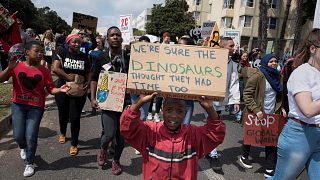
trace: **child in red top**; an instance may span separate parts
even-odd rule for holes
[[[10,58],[8,67],[4,71],[0,72],[0,83],[6,81],[12,76],[13,82],[13,101],[11,109],[12,113],[12,117],[13,135],[21,150],[20,154],[21,158],[25,160],[26,164],[25,170],[23,174],[25,176],[32,176],[34,173],[33,163],[37,146],[37,141],[40,122],[43,116],[45,101],[45,93],[44,89],[45,87],[50,94],[56,94],[60,92],[67,92],[70,88],[67,86],[63,86],[55,89],[50,72],[43,66],[39,64],[42,57],[42,51],[39,42],[35,41],[31,41],[26,44],[25,52],[27,60],[23,62],[17,61],[16,55]]]
[[[217,113],[213,108],[212,101],[203,99],[200,103],[201,105],[208,113],[207,124],[199,127],[192,125],[187,125],[181,124],[186,114],[186,104],[184,100],[165,98],[163,105],[163,116],[164,122],[158,123],[149,121],[147,122],[139,121],[140,113],[139,109],[143,104],[148,102],[158,94],[154,93],[144,97],[140,97],[138,101],[123,112],[120,123],[120,130],[124,138],[136,149],[141,152],[143,160],[143,179],[185,179],[197,179],[198,164],[198,160],[204,156],[217,146],[222,143],[225,135],[225,125],[218,117]]]

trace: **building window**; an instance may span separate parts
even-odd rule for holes
[[[268,2],[269,8],[273,8],[276,9],[277,7],[278,0],[268,0]]]
[[[194,19],[199,21],[200,19],[200,12],[198,11],[194,11],[193,14]]]
[[[223,8],[232,9],[234,8],[234,0],[224,0]]]
[[[194,0],[194,5],[200,5],[201,1],[202,0]]]
[[[146,21],[151,21],[151,15],[147,15]]]
[[[222,21],[221,19],[222,23],[221,24],[223,28],[231,28],[232,27],[232,23],[233,19],[232,17],[222,17]]]
[[[241,6],[253,7],[254,3],[254,0],[241,0]]]
[[[251,27],[252,17],[253,16],[240,16],[239,26],[242,27]]]
[[[277,18],[270,17],[268,20],[268,29],[276,29],[277,25]]]

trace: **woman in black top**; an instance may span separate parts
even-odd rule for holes
[[[76,74],[84,77],[87,83],[90,66],[89,68],[88,57],[84,53],[80,52],[81,37],[76,34],[70,34],[66,39],[66,44],[69,45],[68,49],[61,49],[59,53],[54,57],[53,66],[53,71],[59,78],[56,84],[58,88],[67,82],[74,82]],[[55,99],[58,107],[59,115],[60,132],[59,141],[62,144],[64,144],[66,140],[65,140],[67,125],[70,120],[71,126],[71,146],[69,152],[71,156],[77,155],[78,151],[77,144],[78,146],[78,139],[80,128],[80,120],[81,112],[84,106],[86,99],[85,93],[82,97],[72,97],[62,93],[55,96]]]

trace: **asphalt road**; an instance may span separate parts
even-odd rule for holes
[[[69,156],[70,138],[67,143],[62,145],[57,141],[59,130],[57,108],[53,106],[47,109],[42,120],[39,136],[38,147],[35,160],[36,170],[35,175],[26,179],[35,180],[58,180],[79,179],[83,180],[122,179],[130,180],[133,179],[141,179],[142,169],[142,163],[140,155],[134,155],[134,149],[127,144],[124,150],[120,161],[123,166],[123,173],[117,177],[111,174],[111,157],[109,157],[109,162],[107,168],[103,169],[98,169],[96,161],[96,153],[99,147],[101,128],[100,115],[94,116],[90,116],[88,112],[82,116],[81,123],[79,150],[79,154],[74,157]],[[243,135],[243,130],[240,125],[232,121],[233,117],[229,116],[222,116],[227,126],[227,133],[224,143],[217,148],[221,154],[222,172],[214,172],[209,166],[209,162],[205,159],[200,160],[199,167],[198,179],[205,180],[255,180],[264,179],[263,174],[264,170],[262,166],[264,159],[264,148],[258,147],[253,147],[251,153],[253,169],[248,170],[243,168],[239,163],[238,159],[242,152],[241,147]],[[19,148],[12,138],[12,131],[0,139],[0,180],[23,179],[24,162],[20,159]],[[196,103],[192,124],[203,125],[204,114],[200,106]],[[306,173],[303,173],[298,179],[306,179]],[[90,109],[87,103],[85,110],[89,111]],[[68,129],[67,137],[70,137],[70,129]]]

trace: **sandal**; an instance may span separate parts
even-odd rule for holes
[[[60,144],[64,144],[66,141],[65,135],[61,135],[63,134],[59,135],[59,136],[58,140]]]
[[[76,156],[78,153],[78,148],[75,146],[71,146],[69,152],[71,156]]]

